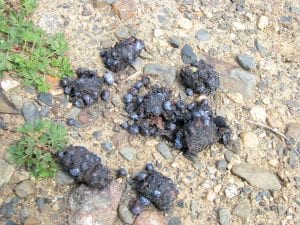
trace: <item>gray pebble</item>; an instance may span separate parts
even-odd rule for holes
[[[16,210],[15,208],[18,203],[19,203],[20,199],[17,197],[12,198],[9,202],[1,206],[0,207],[0,217],[3,217],[1,216],[8,218],[12,217],[15,214]]]
[[[182,61],[186,64],[192,64],[190,63],[195,62],[197,61],[197,57],[193,51],[193,48],[189,45],[186,44],[182,49],[181,54]]]
[[[296,183],[296,186],[299,187],[300,187],[300,176],[296,176],[294,179]]]
[[[118,213],[120,218],[124,223],[129,224],[133,224],[135,218],[134,217],[130,211],[127,206],[122,204],[122,205],[119,206]]]
[[[75,107],[73,107],[66,115],[67,118],[76,118],[79,114],[81,111],[79,108]]]
[[[227,162],[230,162],[233,157],[234,154],[232,154],[234,153],[228,150],[225,150],[224,154],[224,158],[225,158]]]
[[[38,100],[43,103],[51,107],[52,105],[53,107],[53,95],[50,93],[39,93],[38,96]]]
[[[157,147],[157,149],[165,159],[171,159],[173,156],[168,145],[164,142],[161,142]]]
[[[98,141],[100,141],[102,137],[102,132],[100,131],[94,131],[92,134],[93,138]]]
[[[216,164],[216,166],[218,170],[226,170],[227,168],[227,161],[225,160],[218,160]]]
[[[257,39],[255,39],[254,44],[258,52],[263,53],[266,51],[265,47],[263,46],[261,42]]]
[[[242,67],[247,70],[251,70],[256,68],[256,63],[255,58],[246,54],[241,54],[237,56],[237,60],[238,62],[241,66]]]
[[[130,148],[122,148],[120,151],[121,155],[127,160],[129,161],[133,161],[135,158],[136,153],[134,149]]]
[[[147,74],[151,74],[157,76],[158,76],[159,79],[167,85],[172,85],[174,84],[176,79],[177,71],[176,67],[169,66],[160,64],[154,64],[150,63],[152,64],[147,64],[144,68],[144,73]]]
[[[179,48],[181,44],[181,42],[179,38],[174,36],[172,36],[169,40],[170,45],[174,48]]]
[[[11,100],[14,105],[15,105],[18,110],[21,110],[24,102],[23,97],[20,95],[11,95]]]
[[[22,182],[15,187],[15,191],[17,196],[21,198],[26,198],[26,197],[35,193],[36,193],[36,187],[35,183],[30,180],[26,180]]]
[[[22,109],[23,115],[26,121],[29,122],[33,122],[37,119],[41,117],[40,116],[39,110],[35,103],[30,101],[31,102],[25,102]]]
[[[41,107],[40,115],[43,117],[47,117],[49,114],[51,110],[48,106],[44,105]]]
[[[104,142],[100,144],[102,145],[101,146],[103,150],[108,151],[112,151],[113,149],[113,144],[110,142]]]
[[[125,26],[120,28],[115,32],[115,34],[119,40],[122,40],[128,38],[130,35],[128,27]]]
[[[229,209],[223,208],[219,210],[219,221],[221,225],[229,225],[231,221],[231,214]]]
[[[206,29],[202,29],[198,30],[196,34],[196,38],[200,41],[209,41],[211,39],[211,35],[209,33]]]
[[[40,211],[44,208],[48,200],[47,198],[39,197],[37,197],[36,202],[37,206]]]
[[[60,185],[58,186],[63,185],[72,184],[74,182],[74,178],[72,177],[67,173],[65,171],[59,170],[56,175],[55,179],[56,185]]]
[[[180,219],[181,218],[176,217],[172,217],[172,219],[171,217],[168,223],[168,225],[182,225],[182,223]]]
[[[233,214],[237,216],[242,218],[247,219],[251,216],[251,206],[250,204],[245,202],[245,203],[238,204],[234,209],[233,212]]]

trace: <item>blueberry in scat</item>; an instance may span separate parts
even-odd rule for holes
[[[84,101],[87,106],[92,105],[94,101],[93,100],[90,95],[84,95],[83,98]]]
[[[146,179],[147,175],[147,174],[143,172],[139,172],[135,178],[140,181],[142,181]]]
[[[163,104],[163,106],[164,110],[169,111],[173,110],[172,109],[172,103],[169,101],[165,101]]]
[[[133,99],[133,95],[131,93],[127,93],[124,97],[124,102],[127,103],[131,103]]]
[[[132,204],[130,208],[131,213],[134,215],[138,215],[142,213],[143,212],[143,208],[141,204],[141,203],[138,202],[140,201],[136,201],[133,203]]]
[[[138,81],[134,86],[135,88],[139,90],[139,89],[143,87],[143,85],[144,85],[142,81]]]
[[[70,169],[69,171],[72,176],[77,177],[80,173],[80,169],[78,168],[72,168],[74,169]]]
[[[153,170],[154,168],[153,164],[151,163],[147,163],[146,166],[146,170],[149,171]]]
[[[156,198],[159,198],[161,196],[161,192],[158,190],[154,190],[154,193],[153,193]]]
[[[136,88],[131,88],[129,92],[130,92],[131,95],[136,96],[138,93],[138,89]]]
[[[143,206],[147,206],[151,203],[150,200],[143,196],[140,196],[139,201],[140,199],[140,201]]]
[[[81,108],[83,108],[85,106],[83,100],[81,99],[77,99],[77,101],[76,99],[74,103],[73,103],[76,107]]]
[[[190,102],[187,106],[187,108],[188,110],[192,110],[195,106],[196,105],[193,101],[191,104]]]
[[[66,94],[70,94],[71,92],[71,88],[69,87],[65,87],[64,90],[65,95]]]
[[[127,176],[127,172],[125,168],[119,168],[117,171],[117,177],[126,177]]]
[[[185,108],[185,103],[182,101],[178,101],[176,104],[177,108],[180,110],[184,110]]]
[[[101,95],[101,99],[104,101],[108,101],[110,96],[110,92],[107,90],[103,90]]]
[[[131,125],[129,128],[129,132],[134,135],[138,134],[139,132],[139,127],[138,126],[134,124],[135,125]]]
[[[108,85],[112,85],[114,82],[114,77],[112,73],[110,72],[106,73],[104,75],[104,80]]]
[[[64,87],[68,86],[69,82],[70,81],[66,78],[67,79],[63,79],[61,82],[61,85]]]
[[[150,84],[150,78],[147,76],[146,76],[142,78],[142,81],[143,85],[147,86],[148,85]]]
[[[139,117],[136,113],[132,113],[134,114],[131,114],[130,118],[133,120],[138,120],[139,118]]]
[[[175,125],[177,124],[171,123],[166,123],[165,129],[166,128],[167,130],[171,130],[171,131],[175,130],[177,126]]]
[[[186,91],[186,93],[188,96],[192,96],[193,94],[193,90],[189,88],[187,88]]]

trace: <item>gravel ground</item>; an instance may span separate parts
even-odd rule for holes
[[[103,219],[103,224],[167,224],[171,225],[232,224],[300,224],[300,168],[299,164],[300,148],[300,55],[298,50],[300,46],[300,4],[295,0],[286,1],[274,0],[259,1],[227,0],[200,1],[190,0],[137,0],[135,7],[129,6],[133,1],[118,0],[112,8],[108,3],[96,8],[87,0],[46,1],[40,0],[38,8],[33,16],[34,22],[50,34],[64,32],[71,48],[68,53],[74,68],[85,67],[97,71],[101,77],[106,70],[99,55],[100,49],[113,46],[115,42],[133,35],[145,41],[146,49],[132,67],[117,73],[118,81],[110,88],[111,96],[108,102],[100,101],[91,107],[79,110],[73,107],[62,94],[52,89],[54,106],[48,106],[37,101],[37,94],[34,90],[19,86],[7,92],[8,96],[20,109],[25,102],[36,101],[38,110],[42,110],[48,117],[65,122],[67,118],[76,118],[79,122],[77,127],[69,127],[70,143],[84,146],[100,156],[104,165],[111,169],[126,168],[130,176],[143,169],[147,162],[154,162],[158,171],[171,178],[181,191],[173,209],[162,214],[148,209],[136,219],[126,207],[135,194],[131,187],[129,177],[116,180],[121,183],[127,180],[118,212],[119,216]],[[208,98],[217,115],[224,115],[233,131],[233,140],[231,146],[216,144],[202,152],[193,160],[188,159],[161,138],[132,136],[118,126],[128,118],[123,108],[122,97],[143,72],[144,66],[151,75],[152,83],[160,83],[171,88],[173,96],[191,101]],[[28,180],[28,173],[22,168],[14,168],[2,159],[0,166],[5,172],[0,175],[0,224],[9,224],[9,219],[19,224],[81,224],[67,218],[79,209],[72,205],[75,200],[68,200],[70,194],[77,186],[70,177],[62,172],[55,179],[43,180]],[[214,96],[186,96],[183,86],[175,79],[176,71],[185,65],[181,57],[183,53],[191,59],[208,59],[213,56],[221,73],[221,87]],[[0,123],[6,124],[7,129],[0,129],[0,158],[7,160],[7,148],[19,136],[14,130],[24,122],[22,115],[4,115],[0,116]],[[116,214],[116,201],[112,196],[111,207],[101,206],[95,208]],[[183,51],[184,44],[192,47],[194,54],[187,50]],[[99,224],[101,217],[86,224]],[[156,222],[146,222],[150,214]],[[90,215],[100,216],[95,209]],[[122,10],[121,18],[114,12]],[[116,4],[126,2],[122,8]],[[289,147],[284,139],[288,137]]]

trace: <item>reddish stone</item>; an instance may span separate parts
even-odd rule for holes
[[[122,20],[127,20],[132,18],[136,16],[137,12],[137,9],[135,0],[120,0],[113,4],[113,9],[116,15]]]
[[[167,221],[165,217],[162,212],[154,211],[146,211],[144,212],[138,216],[133,225],[167,225]]]
[[[87,113],[83,112],[83,113],[79,115],[78,119],[81,123],[85,124],[89,123],[89,119],[90,119],[89,115]]]

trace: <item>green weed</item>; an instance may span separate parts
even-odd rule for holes
[[[45,79],[48,75],[63,78],[73,76],[74,74],[69,61],[65,54],[68,49],[68,45],[63,34],[57,34],[50,37],[43,31],[35,26],[31,21],[27,19],[28,15],[36,8],[37,2],[36,0],[21,0],[21,8],[19,12],[9,8],[4,0],[0,0],[0,79],[5,71],[12,75],[15,75],[21,77],[25,85],[34,86],[40,92],[47,92],[50,86]]]
[[[67,131],[63,125],[59,125],[48,120],[37,120],[32,123],[27,123],[17,130],[23,135],[9,150],[10,155],[12,161],[19,165],[24,166],[31,171],[33,176],[37,178],[45,178],[52,177],[56,174],[57,170],[57,165],[53,155],[60,151],[64,149],[68,142],[68,138]]]

